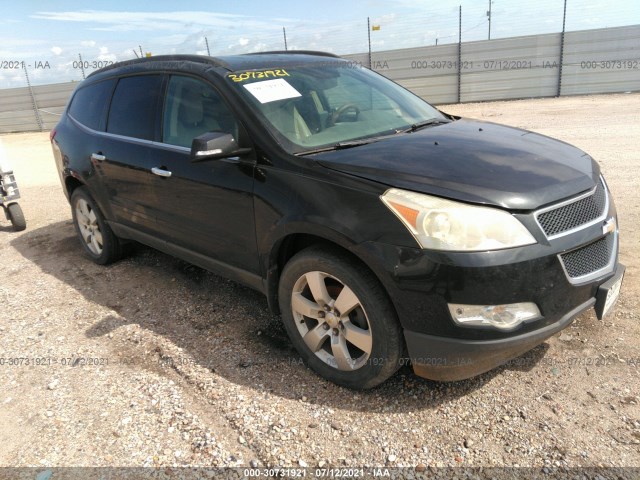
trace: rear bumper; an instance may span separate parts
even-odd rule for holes
[[[439,381],[453,381],[466,379],[486,372],[507,362],[523,354],[570,325],[577,315],[594,306],[602,311],[601,304],[605,302],[606,292],[598,298],[593,297],[569,311],[555,322],[538,329],[506,338],[485,340],[472,340],[443,337],[425,334],[408,330],[404,332],[410,358],[415,372],[418,376]],[[624,266],[618,263],[612,281],[624,275]]]

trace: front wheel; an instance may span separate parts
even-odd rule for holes
[[[15,231],[22,231],[26,229],[26,221],[22,209],[18,203],[12,203],[6,207],[7,209],[7,215],[12,224]]]
[[[279,288],[279,302],[285,327],[292,342],[307,365],[324,378],[346,387],[360,389],[371,388],[385,381],[398,369],[404,348],[401,330],[393,307],[382,287],[372,273],[347,255],[324,248],[313,247],[296,254],[286,265],[281,276]]]
[[[122,256],[122,245],[120,240],[115,235],[107,223],[102,213],[86,188],[87,187],[78,187],[73,192],[71,199],[72,215],[75,228],[85,251],[88,255],[95,263],[103,265],[114,262]]]

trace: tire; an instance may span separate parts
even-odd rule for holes
[[[354,389],[365,389],[377,386],[393,375],[399,367],[404,349],[404,341],[394,308],[382,287],[373,274],[352,258],[340,252],[322,247],[311,247],[296,254],[284,267],[279,284],[279,303],[285,328],[293,344],[306,364],[321,376],[337,384]]]
[[[18,203],[12,203],[6,207],[8,216],[12,224],[15,231],[22,231],[26,229],[26,221],[22,209]]]
[[[86,187],[79,187],[74,190],[70,200],[74,226],[84,250],[89,257],[97,264],[104,265],[114,262],[121,258],[123,253],[122,242],[115,235],[105,220],[104,216],[89,193]]]

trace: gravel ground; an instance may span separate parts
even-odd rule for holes
[[[444,106],[447,112],[530,129],[573,143],[599,160],[618,205],[621,234],[621,261],[627,265],[625,282],[615,313],[599,322],[591,311],[580,316],[571,327],[512,363],[471,380],[445,384],[420,379],[407,366],[382,386],[367,392],[354,392],[326,382],[307,369],[290,346],[279,319],[270,314],[262,295],[148,248],[138,247],[129,258],[107,267],[94,266],[82,253],[71,224],[71,215],[55,171],[47,133],[4,135],[0,139],[15,169],[29,228],[15,234],[7,222],[0,222],[0,301],[4,313],[0,330],[0,466],[405,466],[418,469],[447,466],[527,466],[531,467],[640,466],[640,281],[639,184],[640,93]]]

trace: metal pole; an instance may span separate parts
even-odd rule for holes
[[[369,69],[373,68],[372,67],[372,60],[371,39],[371,34],[370,19],[371,18],[367,17],[367,21],[368,39],[368,57]]]
[[[491,38],[491,12],[492,0],[489,0],[488,20],[488,40],[492,39]]]
[[[139,45],[140,53],[140,58],[144,58],[144,55],[142,50],[141,45]]]
[[[556,97],[559,97],[561,94],[562,76],[563,62],[564,50],[565,36],[566,18],[566,14],[567,0],[564,0],[563,22],[561,35],[560,42],[560,56],[559,61],[557,89],[557,93]]]
[[[457,87],[458,87],[457,91],[458,97],[457,103],[461,103],[461,64],[462,58],[461,43],[461,36],[462,8],[460,4],[459,9],[459,31],[458,54],[458,83]]]
[[[23,61],[23,67],[31,99],[35,117],[39,130],[42,131],[44,130],[44,125],[38,109],[36,100],[35,95],[32,88],[28,74],[26,66]]]
[[[83,80],[86,79],[84,67],[82,58],[80,52],[79,55],[79,59],[81,71],[83,79]]]
[[[208,40],[208,39],[205,35],[205,40],[207,52],[208,57],[209,56],[211,56],[210,51]]]
[[[283,27],[284,46],[286,52],[288,49],[287,41],[286,30],[284,26]]]

